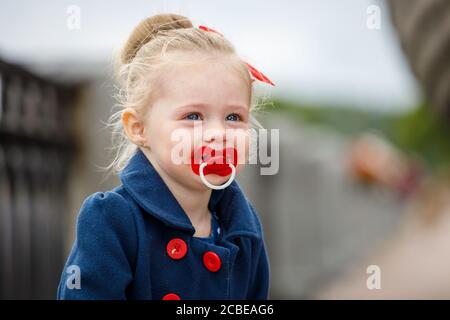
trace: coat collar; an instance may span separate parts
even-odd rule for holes
[[[138,148],[136,152],[132,157],[126,167],[120,172],[119,176],[123,185],[126,190],[132,197],[147,213],[160,220],[164,223],[172,227],[185,230],[194,235],[195,230],[190,220],[160,176],[142,151]],[[235,179],[230,186],[222,190],[213,190],[211,196],[208,206],[210,210],[216,212],[222,224],[223,238],[225,239],[237,236],[252,236],[257,238],[261,238],[258,220],[249,203]]]

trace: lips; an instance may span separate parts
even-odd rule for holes
[[[203,146],[192,153],[191,158],[191,169],[195,174],[200,175],[200,163],[206,162],[207,164],[203,171],[205,176],[209,174],[215,174],[221,176],[227,176],[231,174],[232,170],[228,164],[231,163],[236,167],[237,163],[237,150],[234,148],[225,148],[221,150],[213,149],[209,147]]]

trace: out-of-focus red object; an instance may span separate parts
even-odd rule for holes
[[[421,169],[417,162],[405,156],[387,141],[376,135],[372,134],[365,134],[357,139],[351,144],[349,154],[349,166],[351,174],[357,179],[366,183],[385,186],[393,189],[398,192],[401,196],[405,196],[409,194],[413,191],[420,181]]]

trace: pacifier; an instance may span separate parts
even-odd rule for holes
[[[229,186],[233,181],[236,175],[237,155],[237,150],[234,148],[225,148],[221,150],[214,149],[204,146],[192,152],[191,161],[191,168],[194,173],[200,176],[203,183],[208,187],[215,190],[220,190]],[[209,174],[214,174],[222,176],[226,176],[231,175],[227,182],[221,185],[215,185],[210,183],[205,176]]]

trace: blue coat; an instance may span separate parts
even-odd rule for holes
[[[109,191],[95,193],[86,198],[81,207],[77,222],[76,238],[62,274],[57,294],[57,299],[161,299],[169,294],[184,299],[267,299],[269,287],[269,265],[263,238],[263,231],[257,214],[235,181],[224,190],[213,190],[208,207],[219,219],[221,231],[214,244],[192,236],[195,230],[188,217],[144,154],[139,149],[119,175],[122,184]],[[185,244],[184,252],[175,259],[170,256],[170,242],[173,238]],[[207,251],[219,264],[219,269],[213,268],[204,261]]]

